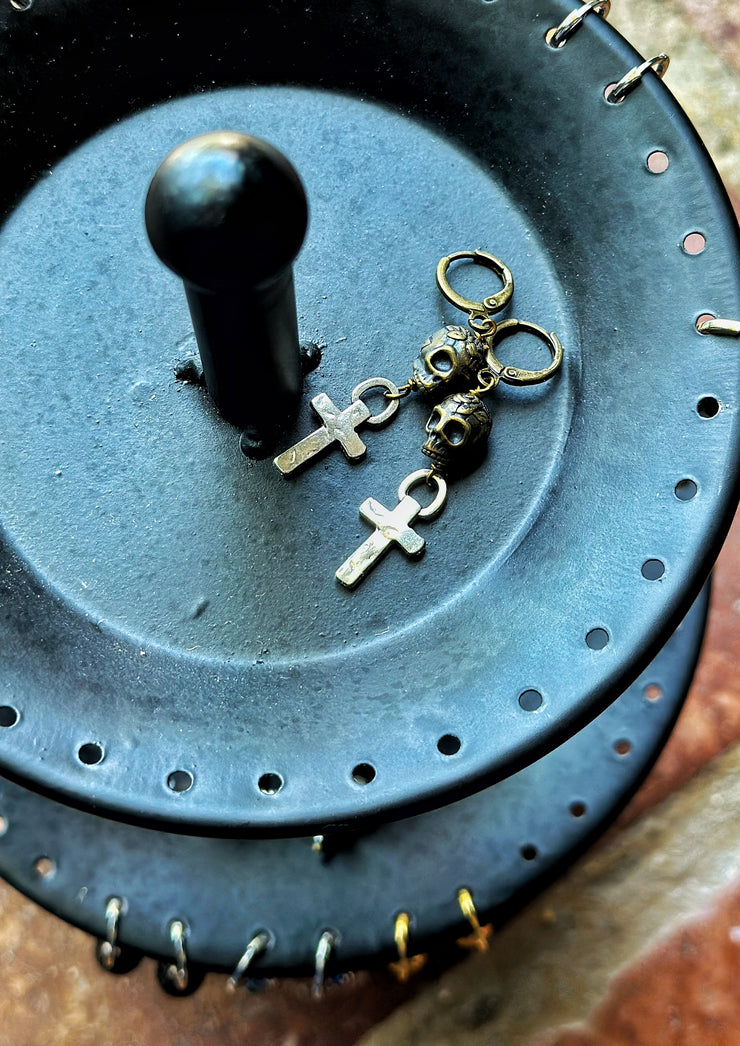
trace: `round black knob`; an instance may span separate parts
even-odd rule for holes
[[[302,382],[292,266],[307,231],[308,207],[301,180],[289,161],[269,143],[245,134],[223,131],[195,137],[174,149],[155,173],[146,199],[145,220],[151,243],[161,260],[183,279],[209,391],[225,418],[249,430],[254,440],[270,443],[296,409]]]

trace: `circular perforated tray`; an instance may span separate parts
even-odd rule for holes
[[[394,919],[403,910],[411,916],[411,949],[454,945],[454,939],[468,933],[455,897],[461,888],[469,889],[482,919],[498,923],[565,867],[614,817],[646,774],[672,726],[689,685],[702,638],[707,600],[704,592],[682,626],[639,679],[595,721],[556,750],[505,781],[448,807],[355,836],[341,835],[325,840],[327,860],[312,851],[312,839],[232,840],[175,835],[119,823],[64,806],[7,782],[0,782],[0,809],[4,833],[0,839],[0,874],[37,901],[95,935],[105,935],[105,906],[112,895],[123,902],[120,942],[150,954],[171,957],[168,928],[174,919],[187,927],[187,949],[193,963],[233,970],[250,939],[262,930],[270,933],[273,946],[255,963],[254,974],[311,971],[319,938],[328,928],[337,936],[332,962],[340,970],[392,959]]]
[[[303,7],[264,0],[208,15],[191,4],[90,5],[81,1],[2,11],[4,177],[10,190],[0,237],[0,342],[4,363],[0,474],[3,586],[0,657],[0,768],[28,786],[125,819],[201,832],[282,835],[424,810],[506,777],[562,742],[621,693],[675,629],[709,571],[737,500],[737,346],[696,332],[698,315],[740,313],[738,243],[730,209],[706,154],[672,97],[652,72],[619,106],[606,103],[603,90],[639,60],[634,51],[595,15],[558,51],[543,39],[570,9],[564,2],[351,2]],[[393,552],[355,592],[340,589],[334,571],[368,534],[357,508],[370,495],[389,506],[403,477],[426,463],[418,451],[429,407],[407,401],[390,427],[367,434],[368,456],[355,468],[335,453],[288,482],[267,462],[243,458],[238,432],[217,416],[200,388],[177,379],[177,362],[194,347],[182,289],[147,245],[141,210],[150,176],[170,147],[191,134],[221,126],[255,132],[284,150],[305,179],[312,211],[310,232],[295,269],[301,336],[324,346],[322,366],[307,378],[304,408],[285,445],[315,426],[307,400],[321,390],[343,405],[358,381],[379,374],[403,382],[419,345],[443,323],[462,320],[435,291],[434,267],[449,251],[482,247],[502,257],[514,271],[515,293],[506,313],[557,330],[566,350],[559,378],[534,390],[500,389],[492,399],[494,430],[485,464],[452,488],[443,515],[423,530],[429,548],[420,563]],[[456,274],[464,293],[489,293],[488,274],[478,272]],[[531,359],[539,347],[508,339],[511,362]],[[668,156],[668,170],[654,175],[646,161],[658,149]],[[689,233],[701,233],[706,249],[693,256],[683,245]],[[539,694],[539,714],[527,710],[529,690]]]

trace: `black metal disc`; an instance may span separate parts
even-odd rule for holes
[[[347,970],[392,958],[394,918],[403,910],[411,916],[411,949],[436,947],[468,932],[455,897],[461,888],[469,889],[482,919],[499,922],[558,873],[611,822],[647,773],[667,737],[688,689],[702,640],[707,603],[705,591],[681,627],[638,680],[598,718],[556,750],[501,783],[444,808],[350,838],[326,839],[329,861],[312,852],[312,839],[234,840],[175,835],[128,825],[64,806],[8,782],[0,782],[0,808],[4,833],[0,839],[0,874],[37,902],[91,933],[105,936],[105,907],[112,896],[123,901],[119,943],[161,957],[172,956],[167,927],[176,919],[187,927],[187,951],[194,964],[233,970],[250,940],[261,930],[270,933],[273,946],[255,963],[254,976],[311,971],[318,939],[327,928],[337,935],[332,968]]]
[[[731,341],[697,334],[698,315],[740,313],[738,240],[731,210],[704,151],[673,98],[651,73],[620,106],[606,103],[603,90],[639,58],[599,17],[590,17],[562,50],[547,47],[544,33],[567,13],[568,3],[411,0],[296,5],[268,0],[210,12],[190,3],[109,5],[47,2],[0,15],[7,220],[0,231],[0,341],[5,365],[0,470],[3,577],[0,760],[3,772],[43,791],[132,820],[203,832],[288,834],[417,811],[459,797],[516,771],[560,743],[617,697],[660,648],[697,594],[724,537],[738,495],[737,348]],[[335,454],[289,483],[267,461],[249,462],[239,451],[239,433],[216,415],[201,390],[176,378],[177,361],[192,343],[182,290],[148,250],[141,214],[148,180],[165,153],[183,137],[224,124],[273,140],[296,165],[307,185],[313,223],[295,270],[302,337],[325,345],[322,367],[307,380],[306,398],[322,390],[344,405],[356,383],[377,373],[403,382],[419,345],[442,323],[463,320],[437,295],[432,274],[441,254],[481,246],[505,258],[517,284],[507,313],[558,331],[567,362],[557,380],[533,390],[499,389],[490,454],[478,470],[453,486],[443,516],[424,530],[429,549],[420,563],[395,552],[353,593],[339,589],[333,571],[368,534],[356,511],[368,494],[389,505],[403,477],[426,463],[418,451],[428,407],[407,402],[389,428],[367,434],[368,458],[355,468]],[[454,277],[465,294],[489,294],[490,282],[461,271]],[[658,149],[670,160],[665,173],[651,174],[647,157]],[[286,444],[315,425],[307,404]],[[706,249],[692,256],[683,241],[700,232]],[[525,710],[530,690],[542,696],[538,716]],[[453,758],[439,750],[447,735],[461,742]]]

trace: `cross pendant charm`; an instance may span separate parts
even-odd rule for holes
[[[365,445],[357,434],[356,429],[371,416],[371,411],[363,401],[358,399],[345,409],[340,411],[325,393],[320,393],[310,401],[312,408],[324,423],[321,427],[275,458],[274,462],[279,471],[284,475],[288,475],[302,466],[333,443],[338,443],[345,454],[350,460],[356,460],[364,456],[366,449]]]
[[[342,565],[336,572],[337,579],[348,588],[354,588],[365,576],[394,543],[398,544],[407,555],[417,557],[421,555],[425,547],[425,540],[409,527],[420,513],[421,505],[413,498],[406,496],[399,503],[391,512],[373,498],[367,498],[360,507],[360,517],[377,527],[375,531]]]
[[[409,557],[419,557],[423,552],[427,542],[410,527],[416,519],[432,519],[443,507],[446,497],[446,484],[444,479],[431,471],[422,469],[408,476],[399,487],[399,502],[393,510],[389,510],[373,498],[366,499],[360,507],[360,517],[376,528],[374,532],[336,571],[336,579],[347,588],[355,588],[393,544],[397,544]],[[436,482],[436,494],[431,504],[423,508],[408,492],[411,486],[423,481]]]
[[[411,977],[422,969],[427,962],[427,954],[408,955],[408,945],[410,926],[410,915],[405,912],[400,912],[396,917],[394,929],[394,938],[398,951],[398,960],[389,964],[389,969],[401,984],[407,983]]]
[[[390,419],[398,409],[399,397],[398,388],[386,378],[373,378],[359,384],[353,391],[351,404],[341,411],[325,393],[320,393],[310,401],[311,407],[321,420],[323,425],[275,458],[274,463],[283,476],[288,476],[309,462],[319,454],[334,444],[338,444],[348,459],[353,461],[361,459],[367,450],[356,431],[363,423],[378,427]],[[370,409],[361,399],[362,394],[374,388],[384,389],[391,397],[380,414],[374,416]]]
[[[470,924],[473,932],[469,935],[457,939],[457,945],[463,949],[476,950],[483,952],[489,949],[489,943],[494,931],[491,924],[481,926],[471,892],[466,888],[461,888],[458,892],[458,902],[463,914]]]

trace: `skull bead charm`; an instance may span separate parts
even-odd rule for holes
[[[471,383],[480,369],[485,365],[486,346],[468,329],[462,326],[448,325],[433,334],[421,347],[419,354],[413,363],[413,376],[412,380],[414,387],[425,393],[433,393],[444,387],[451,387]]]
[[[426,426],[427,437],[421,451],[430,458],[441,473],[462,472],[478,462],[492,427],[492,415],[480,396],[472,392],[453,394],[434,407]]]

